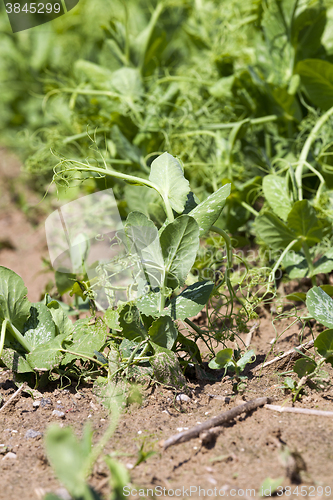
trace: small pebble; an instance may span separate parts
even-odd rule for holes
[[[41,401],[34,401],[33,403],[33,407],[39,407],[41,403],[39,402]]]
[[[186,402],[190,401],[190,397],[185,394],[179,394],[178,396],[177,394],[176,401]]]
[[[51,405],[52,403],[50,399],[48,398],[42,398],[40,402],[41,407],[43,407],[43,408],[47,406],[47,405]]]
[[[31,438],[37,438],[37,437],[42,435],[42,433],[38,431],[32,430],[34,429],[29,429],[25,434],[25,436],[24,436],[26,439]]]
[[[11,452],[9,452],[1,459],[4,460],[11,459],[15,459],[17,458],[15,453]]]
[[[139,429],[138,434],[142,434],[142,431],[140,430]]]
[[[52,415],[53,415],[59,418],[63,418],[65,417],[65,413],[61,411],[57,410],[53,410]]]
[[[77,399],[81,399],[82,395],[81,397],[81,394],[77,393],[73,396]]]
[[[58,399],[57,404],[62,404],[62,402],[63,401],[59,400]]]
[[[134,465],[130,463],[127,463],[126,466],[128,469],[133,469]]]
[[[97,405],[92,402],[94,401],[90,401],[89,407],[90,406],[93,410],[97,411],[95,410],[98,410],[98,406]]]

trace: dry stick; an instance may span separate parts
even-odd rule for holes
[[[199,436],[201,432],[205,431],[213,427],[216,427],[221,425],[232,420],[236,417],[244,412],[249,412],[255,409],[268,403],[270,398],[264,397],[261,398],[258,398],[245,403],[212,418],[186,431],[177,434],[172,436],[165,441],[160,443],[164,450],[173,445],[188,441]]]
[[[287,407],[275,405],[267,404],[265,404],[264,407],[270,410],[281,412],[285,412],[303,414],[320,416],[333,417],[333,412],[329,411],[324,411],[311,409],[303,408]]]
[[[19,394],[23,391],[27,384],[25,381],[20,387],[10,398],[0,409],[0,412],[4,410]]]
[[[287,357],[293,354],[299,356],[299,353],[294,349],[303,350],[304,350],[313,346],[314,342],[314,340],[312,340],[308,342],[309,343],[299,345],[295,348],[289,350],[283,354],[274,358],[274,359],[257,366],[253,372],[257,372],[266,367]]]

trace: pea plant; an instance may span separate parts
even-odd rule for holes
[[[230,256],[230,240],[223,230],[212,226],[220,214],[230,190],[230,185],[223,186],[201,203],[196,202],[180,163],[168,153],[164,153],[152,162],[149,180],[119,173],[107,168],[102,169],[76,162],[63,161],[54,178],[59,181],[59,175],[74,171],[92,172],[149,187],[160,195],[166,215],[163,225],[159,229],[144,213],[136,211],[129,214],[124,223],[124,228],[118,235],[126,245],[129,255],[141,263],[143,272],[137,283],[137,298],[110,304],[103,317],[91,321],[88,317],[72,323],[65,313],[62,303],[46,295],[43,302],[32,304],[26,298],[27,291],[20,277],[6,268],[1,268],[1,298],[0,307],[1,329],[1,360],[9,367],[20,374],[52,371],[55,377],[75,375],[77,358],[83,362],[91,376],[95,368],[104,368],[108,374],[105,380],[118,374],[124,374],[129,377],[132,368],[150,365],[150,371],[159,381],[174,386],[184,383],[175,350],[183,350],[193,363],[201,363],[201,356],[196,343],[178,331],[177,320],[182,320],[192,325],[189,318],[200,312],[214,292],[214,282],[207,280],[192,283],[184,289],[187,278],[195,261],[201,236],[211,230],[217,231],[225,239]],[[87,280],[79,289],[77,280],[72,289],[93,302],[94,291]],[[112,276],[104,276],[103,283]],[[103,383],[103,377],[99,377],[99,382]]]
[[[318,390],[324,389],[327,385],[330,379],[328,373],[323,368],[325,364],[329,364],[333,366],[333,300],[321,287],[314,287],[307,292],[306,299],[306,304],[311,317],[315,319],[320,323],[329,328],[319,334],[314,341],[314,346],[316,350],[315,355],[308,352],[305,354],[300,351],[302,357],[296,361],[292,371],[298,375],[299,380],[297,381],[290,377],[286,377],[283,383],[285,388],[291,391],[293,395],[294,402],[304,390],[305,386],[307,385]]]

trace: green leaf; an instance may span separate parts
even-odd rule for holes
[[[296,67],[296,72],[300,75],[302,83],[309,97],[314,105],[319,107],[324,110],[327,110],[333,106],[333,64],[327,61],[319,59],[306,59],[299,62]]]
[[[73,331],[74,327],[72,322],[67,316],[61,306],[59,302],[55,300],[51,300],[47,305],[48,308],[51,313],[54,322],[57,328],[57,334],[65,334],[70,335]]]
[[[276,175],[266,175],[263,180],[263,189],[265,198],[273,210],[275,214],[285,221],[286,221],[289,213],[292,207],[289,197],[285,179]]]
[[[311,373],[315,370],[317,365],[316,365],[315,361],[303,358],[301,358],[296,361],[293,368],[293,371],[301,378]]]
[[[288,228],[286,224],[281,221],[275,214],[271,213],[267,213],[258,216],[255,221],[255,227],[258,235],[267,245],[276,250],[284,248],[295,238],[295,234]]]
[[[92,442],[92,433],[90,425],[86,424],[83,434],[83,438],[79,441],[70,427],[61,428],[54,424],[47,428],[45,436],[45,445],[47,456],[59,480],[67,488],[71,495],[77,498],[86,496],[88,487],[86,481],[87,466],[89,462],[90,458]]]
[[[76,279],[76,274],[64,273],[57,271],[55,271],[55,281],[57,289],[60,295],[62,295],[72,290],[74,284]]]
[[[306,304],[309,312],[316,320],[329,328],[333,328],[333,299],[320,288],[318,287],[314,287],[308,291],[306,300]]]
[[[166,270],[168,277],[167,286],[171,288],[176,288],[183,285],[194,263],[199,246],[199,228],[197,222],[193,218],[188,215],[182,215],[168,224],[160,235],[160,242]]]
[[[101,318],[98,318],[94,325],[89,325],[89,319],[79,320],[74,324],[74,332],[71,341],[65,344],[65,348],[76,353],[76,355],[68,353],[66,353],[61,363],[63,364],[67,364],[76,359],[86,360],[85,356],[91,357],[95,357],[95,351],[99,351],[103,346],[105,344],[108,333],[108,328]]]
[[[333,249],[330,249],[314,263],[314,274],[318,274],[321,273],[326,274],[330,273],[333,269]]]
[[[142,296],[138,299],[136,301],[136,305],[139,311],[144,314],[148,316],[152,316],[160,314],[159,313],[159,308],[161,293],[159,292],[149,292],[149,293]],[[170,314],[169,310],[168,312],[167,310],[166,314]]]
[[[176,297],[177,298],[172,299],[170,306],[167,308],[170,314],[173,319],[184,319],[195,316],[197,314],[201,311],[208,301],[214,286],[214,282],[209,281],[195,283],[189,286]]]
[[[207,199],[202,202],[189,212],[189,215],[194,218],[197,222],[199,227],[199,233],[200,237],[204,235],[216,221],[219,217],[225,204],[227,198],[230,194],[231,184],[226,184],[210,195]]]
[[[209,363],[209,368],[214,369],[219,369],[226,368],[226,364],[227,365],[231,362],[233,355],[233,350],[229,348],[227,348],[218,352],[215,358],[212,359]]]
[[[282,263],[291,280],[292,279],[297,279],[305,277],[309,274],[309,267],[305,257],[303,253],[290,251],[283,259]]]
[[[103,318],[107,326],[111,329],[117,331],[121,331],[121,328],[118,320],[119,318],[119,314],[117,310],[113,310],[110,306],[105,313]]]
[[[319,334],[316,339],[314,343],[314,347],[318,350],[319,354],[325,358],[327,362],[331,364],[333,367],[333,329],[328,329]]]
[[[182,334],[178,332],[177,342],[181,344],[182,348],[182,350],[186,351],[190,355],[192,360],[196,359],[200,365],[202,362],[200,351],[196,343],[192,340],[186,337]]]
[[[333,285],[320,285],[320,288],[327,294],[331,297],[333,297]]]
[[[41,303],[36,303],[31,305],[30,312],[30,316],[24,325],[23,329],[24,335],[33,349],[38,346],[46,343],[55,338],[56,334],[56,326],[52,318],[52,316],[48,308],[45,304]]]
[[[80,59],[75,62],[74,67],[74,71],[77,76],[81,78],[83,77],[86,81],[92,82],[97,89],[105,90],[109,89],[110,91],[111,89],[110,81],[112,77],[112,72],[106,68],[83,59]]]
[[[248,351],[237,361],[237,365],[240,369],[242,371],[244,370],[247,364],[253,363],[256,359],[255,351],[252,349]]]
[[[296,381],[294,380],[290,377],[286,377],[283,382],[286,387],[290,390],[293,391],[296,387]]]
[[[14,372],[18,373],[22,373],[33,372],[33,370],[24,356],[19,353],[15,350],[8,348],[4,347],[1,357],[2,362],[6,365],[7,369],[8,368]]]
[[[311,206],[307,200],[300,200],[295,203],[287,218],[288,227],[297,235],[295,236],[300,236],[306,241],[309,246],[312,246],[321,241],[322,235],[322,229],[317,217],[315,210]]]
[[[156,344],[167,349],[171,350],[178,336],[178,332],[171,317],[167,316],[163,316],[154,321],[149,329],[148,333],[152,341]]]
[[[128,303],[123,306],[119,312],[119,323],[121,330],[122,335],[127,339],[130,340],[138,339],[142,340],[146,337],[146,332],[141,323],[139,313],[137,307],[130,303]]]
[[[62,344],[66,337],[67,339],[67,334],[63,334],[57,336],[53,339],[45,344],[39,345],[32,351],[28,354],[26,358],[30,365],[34,370],[41,371],[46,371],[50,370],[59,365],[63,356],[61,349],[63,349]]]
[[[286,297],[286,299],[294,301],[301,301],[305,302],[306,298],[306,294],[302,292],[293,292],[292,294],[288,294]]]
[[[150,285],[152,287],[162,286],[164,279],[164,272],[165,267],[157,229],[153,222],[148,219],[145,215],[139,212],[131,212],[127,218],[125,226],[125,233],[129,242],[128,246],[130,253],[137,255],[141,263],[147,281]]]
[[[312,7],[302,10],[298,16],[293,19],[291,35],[293,45],[297,48],[297,51],[300,55],[299,59],[305,59],[314,56],[321,47],[321,39],[325,29],[326,23],[326,8],[318,3]]]
[[[180,364],[176,354],[172,351],[153,342],[150,343],[154,351],[154,356],[151,356],[150,363],[154,371],[154,376],[158,382],[162,383],[162,384],[177,388],[179,390],[186,390],[186,380],[182,372]]]
[[[265,479],[261,485],[260,489],[261,490],[259,491],[264,493],[259,496],[263,496],[267,497],[265,492],[269,493],[270,496],[276,492],[278,487],[280,487],[283,483],[284,479],[283,475],[282,477],[276,478],[275,479],[270,477],[265,478]]]
[[[26,296],[27,294],[27,290],[21,277],[6,267],[0,266],[0,324],[5,319],[9,319],[20,332],[22,330],[23,326],[30,314],[30,307],[31,305]]]
[[[182,167],[178,160],[171,155],[165,152],[152,162],[150,175],[149,176],[149,180],[154,183],[159,187],[160,191],[164,198],[169,200],[171,207],[178,213],[182,213],[186,204],[187,196],[190,191],[189,182],[185,179]]]
[[[106,455],[103,458],[107,465],[111,473],[110,480],[112,491],[112,498],[119,500],[126,500],[127,496],[124,493],[124,487],[130,483],[130,476],[128,471],[126,467],[122,463],[117,460],[112,459],[110,456]]]

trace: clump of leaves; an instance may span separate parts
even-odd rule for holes
[[[233,349],[227,348],[218,352],[215,358],[210,361],[208,366],[212,369],[217,369],[219,370],[224,369],[224,376],[228,369],[231,373],[230,380],[234,381],[233,384],[233,389],[235,392],[239,392],[243,391],[246,386],[247,375],[240,375],[244,370],[247,364],[253,363],[256,358],[254,349],[249,350],[242,355],[241,355],[239,351],[233,351]]]
[[[333,366],[333,300],[321,287],[314,287],[306,294],[306,305],[311,316],[324,325],[330,327],[318,335],[314,341],[314,345],[317,355],[305,354],[299,351],[303,358],[296,361],[293,368],[293,372],[299,376],[299,382],[290,377],[286,377],[283,383],[285,387],[293,393],[293,401],[295,401],[304,390],[306,385],[317,390],[325,389],[330,381],[329,375],[322,367],[327,363]]]

